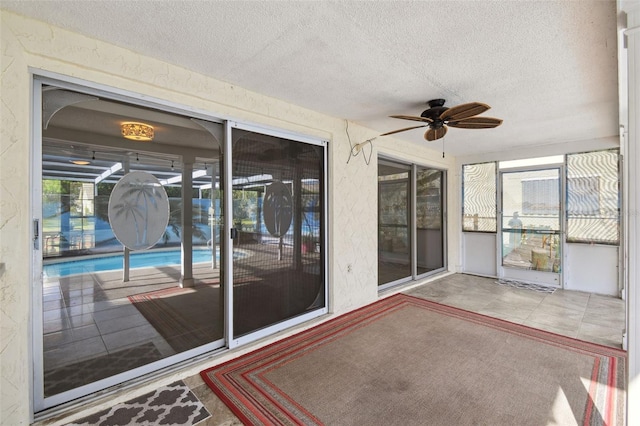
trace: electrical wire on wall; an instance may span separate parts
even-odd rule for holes
[[[346,124],[346,133],[349,141],[350,147],[349,158],[348,156],[347,165],[351,158],[356,156],[362,153],[366,165],[370,165],[370,161],[373,151],[372,141],[376,139],[376,137],[372,138],[360,143],[354,145],[351,140],[348,129],[349,127],[348,120],[345,120]],[[368,154],[362,149],[368,144],[370,149]]]

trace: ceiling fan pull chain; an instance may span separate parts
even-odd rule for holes
[[[444,143],[444,138],[442,138],[442,157],[444,160],[445,156]]]

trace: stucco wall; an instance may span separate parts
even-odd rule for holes
[[[343,313],[371,302],[377,299],[377,153],[383,153],[392,157],[444,169],[454,166],[454,157],[442,159],[441,153],[387,137],[375,140],[371,163],[367,166],[360,155],[346,164],[350,149],[345,120],[324,115],[246,90],[112,45],[0,10],[2,51],[0,168],[0,424],[29,424],[31,413],[30,341],[31,289],[33,281],[30,276],[31,252],[30,229],[32,213],[30,205],[31,153],[31,78],[41,70],[151,97],[216,117],[227,117],[329,139],[329,255],[330,309],[333,314]],[[459,174],[453,167],[448,175],[449,245],[449,268],[456,268],[459,243],[457,237],[459,204],[457,193]],[[376,136],[375,132],[350,123],[349,131],[353,144]],[[123,391],[101,405],[115,403],[146,391],[149,387]],[[201,365],[158,379],[166,382],[201,370]],[[250,350],[243,348],[208,361],[209,365]]]

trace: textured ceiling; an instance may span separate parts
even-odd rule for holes
[[[431,98],[446,98],[448,107],[476,100],[493,106],[485,115],[504,119],[504,124],[496,129],[480,130],[450,129],[446,137],[447,151],[458,156],[618,135],[616,9],[614,1],[430,1],[408,2],[376,1],[297,2],[285,1],[244,2],[238,1],[1,1],[2,8],[100,39],[287,102],[362,124],[381,133],[417,123],[387,118],[392,114],[419,115]],[[424,143],[421,129],[395,135],[417,143]]]

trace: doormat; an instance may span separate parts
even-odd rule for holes
[[[397,294],[202,372],[202,378],[245,424],[257,425],[416,424],[459,425],[592,424],[623,425],[625,414],[625,375],[626,353],[621,350],[578,340],[402,294]]]
[[[556,288],[552,287],[546,286],[530,283],[522,282],[514,280],[501,279],[495,282],[498,284],[515,288],[522,289],[530,290],[542,293],[551,294],[555,292]]]
[[[134,425],[142,424],[149,425],[194,425],[211,416],[204,406],[185,384],[181,380],[131,400],[68,424],[70,426],[81,426]]]

